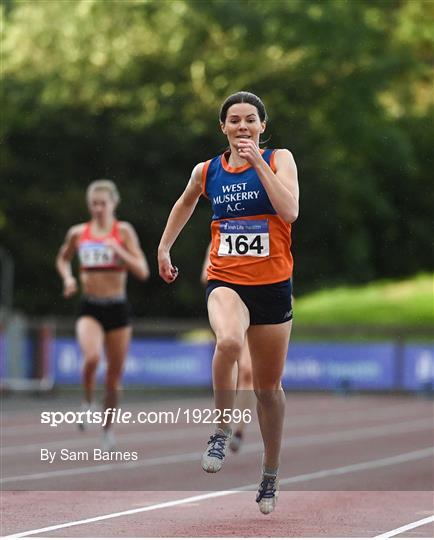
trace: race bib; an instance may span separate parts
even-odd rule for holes
[[[269,225],[268,220],[227,220],[220,223],[220,243],[218,252],[218,256],[242,256],[265,257],[269,256]]]
[[[89,267],[98,267],[113,266],[119,263],[112,248],[101,243],[83,243],[79,249],[79,257],[82,266]]]

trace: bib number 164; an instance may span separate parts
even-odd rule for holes
[[[218,252],[218,256],[240,256],[263,257],[268,257],[270,253],[270,247],[268,220],[230,220],[220,223],[220,242]]]
[[[252,255],[261,256],[266,248],[262,240],[261,235],[257,235],[251,240],[248,235],[233,235],[229,234],[224,239],[228,247],[228,255]]]

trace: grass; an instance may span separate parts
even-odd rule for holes
[[[368,341],[383,339],[387,340],[399,338],[418,343],[422,340],[434,343],[434,274],[423,273],[404,280],[382,280],[359,286],[346,286],[327,288],[296,298],[294,304],[294,328],[291,340],[312,341]],[[213,335],[210,330],[202,329],[189,332],[183,336],[187,341],[200,342],[212,341]]]
[[[298,324],[357,325],[356,324],[389,326],[393,325],[416,326],[434,326],[434,274],[424,273],[407,279],[396,281],[387,280],[375,282],[362,286],[343,286],[330,289],[325,289],[296,298],[294,306],[295,317]]]

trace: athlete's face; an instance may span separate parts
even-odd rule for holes
[[[106,220],[112,218],[114,214],[115,206],[114,202],[109,192],[101,189],[102,190],[96,190],[91,193],[88,200],[88,206],[90,214],[93,219],[102,220]]]
[[[260,120],[257,108],[255,106],[248,103],[237,103],[228,108],[226,119],[224,123],[221,123],[221,129],[226,135],[231,146],[236,149],[238,141],[242,138],[246,138],[251,139],[259,146],[260,135],[265,131],[266,123]]]

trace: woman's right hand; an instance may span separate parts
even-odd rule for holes
[[[159,274],[162,279],[167,283],[172,283],[178,276],[178,268],[172,265],[169,252],[167,251],[158,251],[158,258]]]
[[[71,276],[65,279],[64,278],[63,287],[63,295],[66,299],[72,296],[77,293],[78,289],[77,282],[75,278],[76,277]]]

